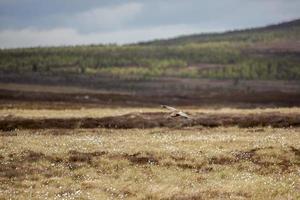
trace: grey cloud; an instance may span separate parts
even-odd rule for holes
[[[4,29],[7,28],[32,27],[43,28],[51,26],[54,27],[62,25],[60,17],[63,17],[86,11],[95,8],[103,7],[111,5],[117,5],[125,1],[117,0],[111,0],[113,1],[105,0],[66,0],[4,0],[0,0],[0,20],[3,22],[0,24],[0,28]],[[9,19],[10,23],[6,20],[1,19]]]
[[[61,37],[57,37],[58,33],[63,33],[67,35],[72,35],[72,40],[68,39],[68,44],[91,42],[106,42],[110,39],[113,42],[119,42],[124,43],[127,37],[128,42],[150,39],[155,39],[148,37],[146,30],[151,30],[151,35],[158,38],[169,37],[172,29],[178,35],[194,32],[208,32],[260,26],[272,23],[276,23],[293,19],[300,17],[300,0],[294,0],[195,0],[97,0],[0,0],[0,44],[7,40],[14,40],[6,34],[11,33],[20,44],[22,44],[20,37],[27,41],[26,46],[30,44],[49,44],[49,41],[58,44],[56,41],[61,41]],[[44,39],[38,36],[43,35],[50,39],[52,34],[56,40]],[[29,33],[35,35],[39,40],[29,37]],[[109,37],[110,34],[118,38]],[[6,41],[8,46],[12,43]],[[18,45],[14,41],[13,46]],[[133,39],[130,34],[135,35]],[[122,37],[121,33],[127,36]],[[143,34],[138,37],[138,33]]]
[[[284,21],[288,19],[296,18],[300,16],[300,1],[268,0],[257,0],[251,1],[235,0],[213,1],[198,1],[194,0],[180,1],[169,1],[171,0],[147,4],[148,11],[135,22],[141,26],[151,24],[149,25],[154,25],[158,23],[162,24],[174,24],[179,23],[194,24],[200,26],[210,24],[216,26],[226,26],[230,29],[244,27],[250,27],[257,26]]]
[[[126,28],[149,27],[161,25],[192,24],[200,26],[210,24],[217,26],[226,26],[230,29],[237,27],[248,27],[266,24],[288,19],[300,17],[300,1],[294,0],[226,0],[222,1],[210,0],[166,0],[162,1],[154,0],[127,1],[115,0],[44,0],[0,0],[0,29],[14,29],[30,27],[41,28],[71,27],[84,32],[102,30],[107,27],[98,26],[95,18],[95,27],[92,26],[92,22],[88,21],[86,25],[69,19],[81,13],[93,12],[91,11],[117,7],[125,4],[134,3],[143,4],[145,9],[138,16],[122,25],[118,24],[116,28]]]
[[[142,41],[151,40],[158,38],[167,38],[174,37],[178,35],[187,34],[193,34],[199,32],[200,30],[190,26],[182,25],[178,25],[174,26],[160,26],[149,28],[133,29],[127,30],[123,30],[108,32],[80,33],[73,29],[67,29],[63,28],[61,29],[43,30],[29,29],[25,29],[18,31],[9,30],[7,31],[0,31],[0,48],[32,47],[35,46],[53,46],[68,45],[91,44],[102,44],[115,43],[120,44],[133,43],[138,41]]]

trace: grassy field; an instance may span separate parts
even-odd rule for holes
[[[36,118],[42,118],[46,119],[51,118],[82,118],[86,117],[93,118],[98,118],[110,116],[116,116],[128,114],[132,113],[161,112],[165,112],[165,110],[159,107],[155,108],[135,108],[127,107],[107,108],[109,107],[101,108],[84,108],[79,109],[72,109],[68,108],[64,109],[45,109],[37,108],[33,109],[21,108],[4,108],[0,109],[0,116],[5,117],[18,117],[35,119]],[[244,109],[224,108],[214,109],[183,107],[184,111],[194,114],[200,113],[207,114],[251,114],[274,113],[281,113],[286,114],[293,113],[300,114],[300,107],[288,108],[268,108],[262,109],[258,108],[254,109]]]
[[[300,36],[300,19],[289,22],[266,27],[212,34],[191,35],[172,39],[125,45],[103,45],[0,49],[0,199],[139,199],[175,199],[179,200],[198,199],[254,199],[263,200],[300,199]],[[160,104],[166,104],[183,110],[189,117],[172,117],[168,111],[161,109]]]
[[[104,129],[100,128],[92,129],[18,129],[10,131],[0,131],[0,199],[300,199],[300,129],[296,127],[286,128],[257,127],[249,128],[228,127],[208,128],[200,126],[181,128],[120,129]],[[97,109],[42,110],[16,109],[1,109],[1,116],[11,115],[15,117],[34,118],[41,118],[100,117],[124,114],[131,112],[159,112],[159,109],[142,108],[120,109]],[[189,108],[189,112],[245,114],[269,112],[298,113],[300,108],[242,110],[236,109],[226,109],[214,110]]]

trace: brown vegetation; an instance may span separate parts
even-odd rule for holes
[[[164,112],[158,107],[137,107],[139,101],[144,105],[153,100],[142,95],[140,99],[130,94],[113,94],[90,91],[84,92],[74,90],[68,93],[63,91],[33,91],[25,89],[18,91],[9,89],[2,93],[0,116],[0,199],[265,199],[298,199],[300,195],[299,171],[300,167],[300,152],[299,139],[300,108],[214,109],[191,107],[178,107],[189,114],[192,118],[171,117],[169,112]],[[131,107],[125,107],[124,99],[130,99],[129,105],[136,105]],[[77,101],[72,101],[76,96],[85,97]],[[189,103],[189,96],[187,101],[183,96],[180,101]],[[97,97],[100,101],[90,102]],[[297,102],[296,98],[287,101]]]
[[[227,128],[145,129],[116,130],[112,129],[30,130],[15,130],[13,135],[1,134],[0,146],[1,150],[0,168],[1,198],[34,199],[48,198],[52,199],[56,198],[83,199],[87,198],[154,199],[275,199],[298,198],[300,194],[300,185],[298,173],[300,166],[299,130],[294,128],[285,129],[269,128],[241,129],[234,127]],[[52,131],[60,132],[63,134],[49,135]],[[66,135],[62,132],[70,132]]]
[[[156,107],[161,104],[181,106],[193,106],[244,107],[283,107],[300,106],[300,83],[296,81],[283,82],[285,81],[268,81],[216,80],[194,79],[172,78],[158,78],[151,80],[131,80],[115,79],[107,77],[74,77],[69,81],[72,87],[67,87],[64,79],[49,77],[34,77],[39,80],[26,80],[32,78],[25,75],[24,83],[33,81],[39,85],[7,84],[4,83],[0,84],[0,107],[4,107],[8,104],[13,104],[14,107],[22,103],[33,104],[40,103],[49,108],[63,103],[62,107],[78,107],[82,106],[87,107],[112,106],[149,107]],[[11,81],[8,77],[0,77],[1,81],[14,82],[24,79],[24,77],[13,77]],[[86,88],[76,88],[76,83]],[[60,84],[65,87],[52,86],[56,84]],[[73,78],[77,82],[72,82]]]
[[[251,127],[256,127],[258,126],[263,127],[267,126],[278,127],[300,127],[300,114],[296,113],[277,113],[245,114],[208,114],[200,113],[192,115],[192,119],[188,119],[180,117],[170,117],[168,113],[162,112],[150,112],[148,113],[134,113],[117,116],[98,118],[66,118],[68,119],[60,118],[38,118],[32,119],[8,117],[0,119],[0,130],[7,131],[18,129],[49,129],[62,128],[66,129],[75,128],[109,128],[118,129],[141,128],[151,128],[162,127],[177,128],[197,126],[211,127],[228,126]]]

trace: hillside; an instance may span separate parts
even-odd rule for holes
[[[215,42],[219,41],[242,42],[271,42],[275,40],[290,40],[292,39],[299,40],[300,26],[300,19],[291,21],[262,27],[246,29],[242,30],[229,31],[221,33],[196,34],[192,35],[182,36],[170,39],[162,40],[156,40],[143,43],[139,44],[158,45],[181,45],[191,43],[196,43]]]
[[[266,80],[300,80],[300,20],[293,21],[265,27],[219,33],[184,36],[168,40],[160,40],[144,43],[119,46],[117,45],[101,45],[35,48],[19,49],[8,49],[0,51],[0,70],[2,74],[34,74],[34,76],[49,76],[60,77],[76,75],[109,77],[125,79],[137,79],[142,80],[157,77],[167,77],[188,78],[223,79]]]

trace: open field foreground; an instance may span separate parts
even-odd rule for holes
[[[295,128],[282,129],[272,128],[256,128],[242,129],[234,127],[228,128],[200,128],[172,129],[130,129],[126,130],[104,129],[58,129],[36,130],[19,130],[1,133],[0,152],[0,199],[129,199],[299,199],[300,195],[300,130]]]
[[[127,107],[123,105],[90,104],[58,101],[50,102],[25,102],[19,96],[17,101],[2,99],[0,110],[0,199],[300,199],[300,107],[273,108],[269,107],[243,109],[223,107],[177,106],[192,118],[170,117],[170,112],[156,105],[152,107]]]
[[[136,0],[108,1],[55,1],[21,0],[15,1],[0,1],[0,200],[100,200],[104,199],[157,200],[300,200],[300,11],[300,1],[229,1],[204,0],[200,1],[140,1]]]

